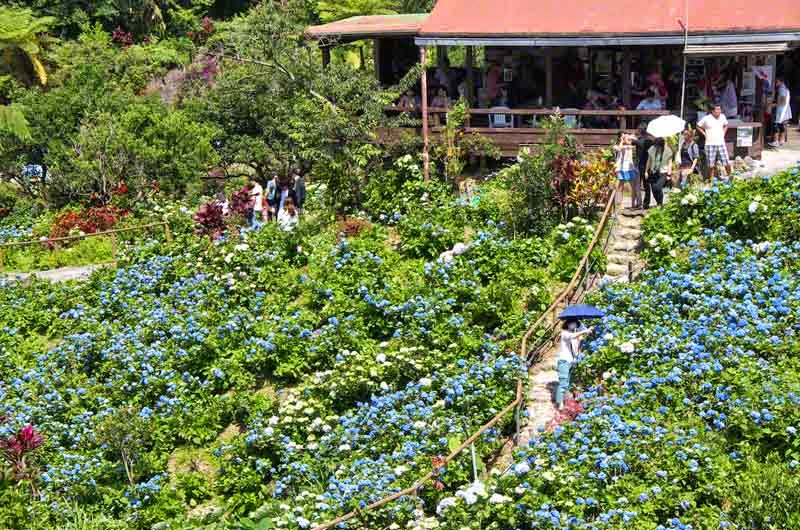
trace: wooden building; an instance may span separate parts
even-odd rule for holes
[[[469,129],[491,137],[508,157],[516,154],[520,147],[540,142],[544,132],[537,126],[542,116],[558,111],[566,115],[576,137],[586,146],[608,145],[621,130],[628,130],[658,114],[675,113],[693,122],[715,94],[722,74],[735,85],[737,119],[731,121],[728,141],[731,154],[760,156],[766,112],[776,73],[776,57],[800,45],[800,2],[796,0],[773,0],[762,5],[748,0],[665,0],[657,3],[638,0],[613,0],[599,5],[593,0],[439,0],[430,15],[359,17],[309,29],[309,35],[320,40],[322,47],[364,38],[375,39],[376,72],[383,84],[392,84],[410,67],[412,54],[424,60],[429,50],[436,49],[437,65],[427,71],[419,93],[423,136],[437,129],[428,125],[442,122],[443,117],[428,120],[446,109],[432,107],[429,87],[445,90],[451,98],[466,96],[471,104]],[[637,110],[642,89],[655,80],[665,88],[661,109]],[[457,68],[448,64],[448,51],[457,49],[464,60]],[[592,99],[601,94],[602,106]]]

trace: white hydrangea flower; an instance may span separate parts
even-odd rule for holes
[[[492,495],[491,495],[488,501],[491,504],[505,504],[505,503],[510,501],[511,499],[503,495],[496,493]]]
[[[624,353],[632,353],[635,349],[635,348],[632,342],[627,341],[620,345],[620,350]]]

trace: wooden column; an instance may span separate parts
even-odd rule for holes
[[[323,67],[327,67],[330,63],[331,59],[331,53],[330,48],[326,46],[326,47],[321,48],[322,52],[322,61]]]
[[[549,49],[545,51],[545,72],[546,76],[545,85],[545,105],[549,107],[553,106],[553,59],[551,51]]]
[[[373,39],[373,58],[376,77],[380,84],[384,86],[384,81],[382,69],[382,54],[383,52],[381,39]]]
[[[422,124],[423,146],[423,155],[424,181],[428,182],[430,178],[429,143],[428,114],[427,75],[427,50],[423,45],[420,49],[420,60],[422,68],[421,85],[421,102]]]
[[[622,75],[621,83],[622,91],[622,98],[623,104],[627,110],[631,110],[632,96],[631,76],[632,54],[630,48],[626,47],[623,52]]]
[[[466,65],[466,83],[467,85],[466,96],[470,106],[475,106],[475,102],[474,63],[474,46],[466,46],[466,55],[465,59]]]

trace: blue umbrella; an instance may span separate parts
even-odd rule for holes
[[[562,320],[583,319],[592,319],[601,318],[605,316],[604,312],[590,305],[580,304],[567,307],[559,316],[558,318]]]

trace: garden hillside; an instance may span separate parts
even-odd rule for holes
[[[515,463],[506,475],[441,495],[429,518],[420,518],[418,527],[460,529],[568,528],[573,529],[788,529],[800,526],[800,437],[800,273],[800,233],[796,229],[800,205],[800,167],[767,178],[717,185],[705,190],[689,190],[673,196],[668,206],[648,218],[645,229],[650,267],[638,284],[607,287],[593,301],[607,311],[577,368],[584,389],[575,408],[575,418],[543,432],[518,452]]]
[[[410,157],[400,158],[380,179],[366,206],[373,214],[328,222],[318,191],[297,230],[285,232],[272,223],[256,229],[241,226],[241,218],[232,212],[221,226],[211,223],[208,204],[196,211],[153,196],[150,208],[168,216],[172,240],[144,235],[120,247],[117,268],[98,271],[85,284],[5,283],[0,288],[0,449],[5,460],[0,485],[0,526],[7,528],[307,528],[408,486],[429,470],[431,460],[459,443],[513,400],[521,367],[513,351],[517,340],[574,271],[596,227],[581,217],[557,225],[561,213],[547,186],[540,189],[546,202],[516,190],[542,164],[539,153],[504,171],[470,200],[452,195],[450,184],[422,182],[421,167]],[[383,516],[399,522],[411,519],[422,498],[431,507],[440,494],[467,482],[473,467],[467,454],[450,464],[442,488],[392,506]],[[479,465],[490,458],[513,430],[510,417],[481,438],[476,448]],[[544,214],[535,218],[520,214],[520,202]]]

